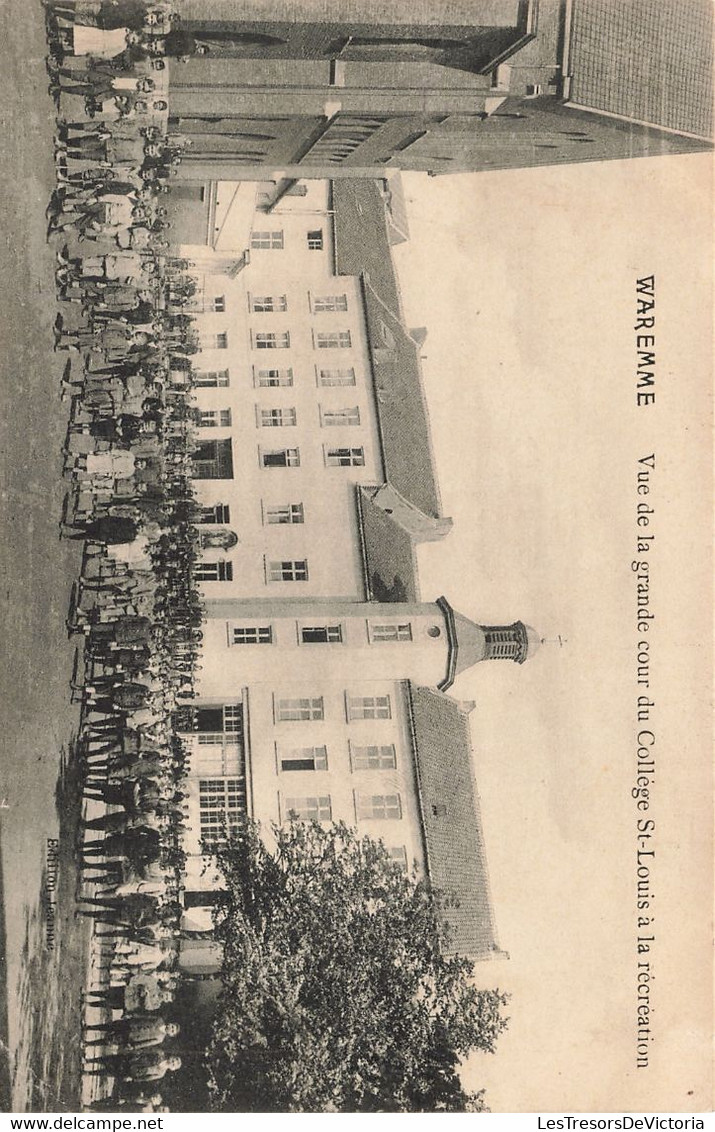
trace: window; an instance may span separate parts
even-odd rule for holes
[[[194,380],[196,387],[201,388],[221,388],[229,386],[229,370],[221,370],[219,371],[207,371],[195,373]]]
[[[269,562],[267,572],[268,580],[272,582],[291,581],[298,581],[303,582],[308,580],[308,567],[307,560],[278,560]]]
[[[225,732],[235,733],[236,732],[243,733],[243,708],[242,704],[227,704],[223,706],[223,726]]]
[[[321,406],[321,422],[324,427],[359,426],[360,422],[360,413],[358,407],[334,410],[323,410]]]
[[[327,748],[324,746],[295,747],[281,752],[280,767],[282,771],[315,771],[328,769],[327,756]]]
[[[213,581],[233,581],[233,566],[231,562],[223,560],[215,562],[198,562],[194,569],[194,580],[206,582]]]
[[[347,295],[343,294],[342,295],[320,296],[316,296],[312,298],[312,308],[314,313],[333,312],[345,312],[348,308]]]
[[[241,627],[233,629],[232,639],[234,645],[251,644],[271,644],[273,641],[272,626],[252,626],[250,627]]]
[[[400,794],[374,795],[358,796],[357,801],[358,819],[363,820],[388,820],[401,819],[402,814]]]
[[[243,735],[243,709],[241,703],[231,703],[229,704],[206,704],[190,709],[192,722],[188,730],[200,733],[229,733]]]
[[[215,847],[225,840],[227,834],[239,828],[246,811],[246,798],[245,783],[242,778],[212,778],[199,780],[200,833],[208,848]]]
[[[410,623],[402,623],[400,624],[382,624],[370,626],[370,637],[373,642],[403,642],[412,640],[412,629]]]
[[[293,372],[292,368],[272,368],[270,369],[258,369],[255,373],[255,383],[260,387],[270,387],[293,386]]]
[[[201,508],[198,520],[199,524],[219,524],[221,525],[230,523],[230,510],[229,505],[223,504],[215,504],[210,506],[205,506]]]
[[[193,476],[198,479],[233,479],[232,443],[230,438],[222,440],[206,441],[200,444],[192,458]]]
[[[314,336],[314,342],[317,349],[324,349],[349,348],[351,345],[351,336],[350,331],[338,331],[334,332],[316,332]]]
[[[307,626],[300,629],[300,641],[305,644],[314,643],[342,643],[342,625],[323,625],[321,626]]]
[[[324,719],[324,707],[322,697],[311,698],[277,699],[275,706],[275,714],[277,722],[304,721],[316,721]]]
[[[408,869],[407,854],[405,846],[398,846],[396,847],[390,847],[388,850],[390,856],[393,862],[399,866],[403,871],[407,872]]]
[[[304,522],[304,507],[302,503],[268,505],[264,510],[264,520],[268,525],[301,524]]]
[[[307,232],[307,245],[309,250],[322,250],[323,246],[323,230],[312,230]]]
[[[224,313],[226,308],[225,300],[225,296],[221,295],[222,296],[214,296],[212,303],[212,308],[214,312],[219,313]]]
[[[236,773],[236,769],[242,765],[243,753],[243,713],[242,704],[228,704],[206,705],[191,709],[191,721],[186,729],[190,733],[196,733],[198,743],[201,748],[200,767],[204,772],[219,776]]]
[[[260,457],[262,466],[267,468],[278,467],[296,467],[300,466],[300,457],[298,448],[286,448],[277,450],[261,450]]]
[[[387,719],[391,718],[390,696],[379,696],[357,697],[349,696],[348,701],[348,720],[373,719]]]
[[[326,369],[322,368],[319,370],[318,383],[321,386],[354,386],[356,383],[354,368],[350,367],[348,368]]]
[[[287,300],[285,295],[280,296],[252,296],[250,300],[250,309],[254,312],[260,313],[283,312],[287,311]]]
[[[273,332],[255,332],[253,336],[253,344],[255,349],[269,349],[288,348],[290,345],[290,336],[288,332],[275,333]]]
[[[251,248],[255,250],[265,249],[268,250],[281,250],[284,246],[283,231],[254,231],[251,235]]]
[[[331,801],[330,796],[300,796],[298,797],[286,797],[284,804],[286,815],[294,815],[302,820],[331,821]]]
[[[349,448],[325,448],[325,457],[327,466],[332,467],[364,466],[365,462],[364,451],[363,447],[353,447]]]
[[[223,747],[226,743],[226,735],[222,732],[202,732],[197,737],[199,745],[203,747],[215,747],[213,746]],[[235,740],[229,739],[229,744],[235,745]]]
[[[382,745],[351,745],[352,770],[375,769],[394,769],[396,765],[396,756],[394,744]]]
[[[223,410],[201,410],[199,413],[199,427],[231,427],[231,409],[225,409]]]
[[[259,427],[278,427],[295,426],[297,421],[295,408],[289,408],[259,409]]]
[[[228,349],[228,335],[225,331],[211,335],[202,335],[200,341],[200,346],[202,350],[217,349]]]
[[[216,530],[203,530],[199,532],[198,545],[201,550],[216,549],[224,551],[228,551],[233,549],[237,546],[239,541],[236,533],[224,525]]]

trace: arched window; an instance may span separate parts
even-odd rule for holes
[[[234,548],[238,543],[238,536],[234,531],[225,527],[214,530],[202,530],[200,533],[200,544],[202,548],[216,548],[226,550]]]

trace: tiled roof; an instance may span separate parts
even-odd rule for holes
[[[409,698],[429,876],[434,887],[455,903],[445,909],[443,917],[450,931],[448,949],[475,959],[495,957],[499,949],[490,895],[479,802],[473,774],[471,738],[468,717],[456,701],[442,693],[409,683]]]
[[[440,517],[442,511],[432,452],[428,413],[423,390],[418,347],[403,324],[398,286],[391,258],[384,204],[377,181],[345,179],[333,182],[332,196],[335,219],[336,270],[338,274],[361,276],[365,298],[369,345],[372,359],[377,410],[386,477],[407,501],[429,516]]]
[[[415,545],[409,533],[382,508],[373,502],[371,488],[357,487],[361,521],[367,592],[368,599],[381,602],[416,602],[420,601]]]
[[[572,75],[570,100],[581,105],[708,138],[712,137],[713,6],[710,0],[629,0],[617,3],[612,0],[575,0],[573,7],[570,64]]]
[[[378,181],[353,177],[335,180],[331,183],[334,214],[337,273],[356,276],[367,273],[376,292],[387,307],[398,314],[402,311],[394,267],[390,255],[385,208]]]

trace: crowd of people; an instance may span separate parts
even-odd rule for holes
[[[183,41],[169,6],[136,0],[61,0],[47,5],[50,89],[58,108],[56,147],[57,186],[48,209],[48,228],[57,256],[57,293],[62,306],[55,325],[55,350],[67,354],[60,382],[70,415],[64,456],[67,493],[60,534],[84,542],[82,564],[68,619],[68,631],[84,638],[73,687],[81,706],[78,745],[84,793],[84,820],[77,849],[82,870],[78,914],[94,920],[95,971],[83,1001],[86,1103],[95,1109],[166,1112],[160,1089],[164,1077],[179,1070],[179,1027],[171,1007],[177,983],[182,910],[183,838],[188,809],[184,780],[187,754],[176,728],[191,704],[203,612],[191,576],[199,545],[191,476],[196,424],[191,392],[192,328],[183,304],[193,288],[183,262],[171,256],[165,198],[183,144],[166,132],[166,53],[178,52]]]

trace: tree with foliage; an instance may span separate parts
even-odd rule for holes
[[[222,986],[207,1061],[212,1106],[217,1110],[278,1112],[485,1111],[483,1093],[469,1094],[461,1087],[459,1061],[474,1050],[493,1051],[498,1036],[508,1024],[502,1013],[508,997],[498,991],[479,991],[470,980],[473,968],[468,959],[447,954],[438,897],[425,882],[405,873],[382,845],[340,824],[328,827],[294,821],[274,830],[275,847],[269,850],[252,822],[240,827],[215,853],[227,887],[216,913],[216,934],[223,946]]]

